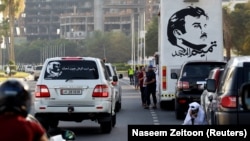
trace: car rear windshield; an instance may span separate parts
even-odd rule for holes
[[[97,67],[96,62],[88,60],[80,60],[82,61],[76,60],[60,60],[56,61],[52,61],[47,64],[45,73],[44,78],[44,79],[49,80],[62,80],[81,79],[97,79],[99,78],[98,71]]]
[[[222,68],[225,66],[225,63],[206,63],[202,62],[204,63],[192,63],[185,65],[184,69],[183,70],[182,76],[185,77],[202,77],[207,78],[209,74],[209,72],[213,69],[217,67]]]

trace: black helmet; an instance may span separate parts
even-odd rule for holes
[[[21,81],[17,79],[9,79],[5,81],[0,85],[0,114],[4,113],[2,112],[10,111],[14,112],[23,116],[26,117],[30,109],[31,103],[31,96],[28,89],[28,85],[24,82]]]

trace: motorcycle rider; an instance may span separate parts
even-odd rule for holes
[[[26,118],[29,112],[31,105],[31,99],[32,101],[31,95],[28,89],[28,85],[24,82],[21,81],[17,79],[9,79],[5,81],[0,85],[0,134],[1,132],[0,139],[2,141],[48,141],[48,138],[45,130],[39,123],[28,120]]]

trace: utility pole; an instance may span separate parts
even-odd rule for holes
[[[134,14],[132,14],[132,21],[131,24],[132,24],[131,28],[132,26],[131,31],[132,37],[131,35],[132,39],[130,40],[132,40],[131,45],[131,55],[132,67],[134,70],[134,63],[135,57],[135,53],[134,48],[135,50],[134,45]]]

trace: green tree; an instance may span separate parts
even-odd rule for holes
[[[250,4],[249,2],[245,4],[238,4],[235,6],[235,10],[230,13],[231,20],[232,26],[231,32],[232,36],[233,48],[235,50],[237,50],[238,54],[244,55],[249,54],[250,54],[250,46],[248,46],[249,43],[247,42],[250,42],[249,38],[250,24]]]
[[[125,35],[124,33],[120,32],[107,32],[95,31],[94,33],[86,38],[83,45],[82,52],[84,56],[89,56],[101,58],[106,58],[108,62],[114,63],[115,62],[124,62],[128,61],[131,55],[130,48],[131,45],[130,38]]]
[[[127,63],[131,56],[131,37],[128,36],[121,32],[116,31],[114,32],[107,32],[95,31],[92,35],[88,36],[85,40],[79,41],[77,42],[63,39],[53,40],[47,41],[49,40],[38,40],[30,42],[26,42],[21,44],[15,45],[16,50],[15,51],[18,64],[40,64],[42,52],[41,52],[45,47],[49,53],[55,47],[63,47],[62,50],[66,49],[65,50],[65,56],[86,56],[102,58],[106,58],[108,62],[115,63]],[[49,57],[54,57],[53,55]]]
[[[158,51],[158,18],[156,15],[149,24],[150,25],[146,25],[148,26],[146,35],[145,39],[146,37],[145,43],[146,41],[146,56],[150,56],[154,55],[155,52]]]
[[[42,58],[44,58],[43,53],[44,51],[50,54],[45,57],[55,57],[60,55],[61,56],[81,56],[82,52],[81,49],[77,43],[77,42],[63,39],[59,39],[57,40],[38,40],[30,42],[22,43],[24,44],[15,45],[16,49],[15,51],[17,60],[18,62],[16,63],[33,64],[38,64],[43,63],[41,59]],[[44,50],[46,47],[46,51]],[[60,54],[59,52],[60,49]]]
[[[95,57],[104,58],[106,57],[106,49],[109,45],[109,41],[108,38],[109,34],[106,32],[99,31],[95,31],[94,33],[93,31],[93,34],[88,36],[85,41],[85,48],[86,46],[85,50],[84,55],[87,55]]]
[[[127,62],[131,57],[131,44],[130,37],[125,35],[124,33],[120,32],[111,32],[109,35],[109,40],[110,46],[108,47],[107,48],[106,52],[108,56],[106,57],[108,62],[118,63],[121,62]]]
[[[14,20],[20,17],[21,13],[24,11],[25,7],[25,0],[1,0],[1,4],[0,9],[1,10],[3,14],[4,20],[9,22],[9,27],[8,32],[5,32],[8,36],[5,35],[5,37],[10,37],[9,55],[9,61],[11,61],[15,62],[14,45]]]
[[[230,12],[229,8],[225,7],[223,7],[223,35],[224,43],[224,47],[226,50],[226,57],[228,61],[231,57],[232,39],[231,35],[232,36],[230,31],[231,29],[231,23]]]

